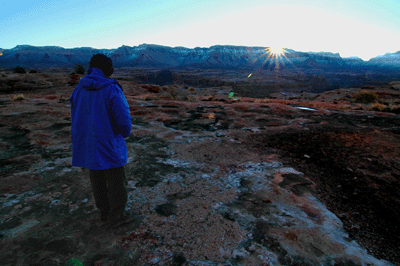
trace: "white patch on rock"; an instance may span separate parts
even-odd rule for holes
[[[301,175],[305,175],[301,172],[299,172],[292,168],[288,167],[284,167],[282,168],[277,168],[275,171],[275,172],[286,173]]]
[[[8,230],[4,230],[0,231],[0,233],[4,235],[3,238],[4,239],[10,238],[14,238],[21,234],[32,227],[33,227],[41,222],[38,221],[36,220],[27,220],[29,221],[25,221],[20,225],[14,228]]]
[[[56,165],[66,165],[71,166],[72,164],[72,157],[69,157],[65,158],[61,158],[57,159],[54,161],[52,162]]]
[[[14,205],[15,204],[19,203],[21,201],[16,199],[14,200],[12,200],[7,202],[3,204],[3,209],[5,207],[9,207]]]

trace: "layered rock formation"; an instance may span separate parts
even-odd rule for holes
[[[399,51],[395,53],[388,53],[384,55],[376,57],[371,59],[370,62],[377,65],[381,65],[395,67],[399,67],[400,61],[400,51]]]
[[[125,67],[129,66],[136,67],[181,68],[193,67],[208,68],[237,68],[241,69],[252,68],[256,66],[267,67],[277,59],[273,57],[268,59],[268,55],[264,47],[226,46],[222,46],[218,45],[207,48],[196,48],[192,49],[181,47],[171,47],[147,44],[143,44],[135,47],[123,46],[116,49],[96,49],[87,47],[67,49],[61,47],[53,46],[38,47],[26,45],[19,45],[11,49],[3,49],[0,58],[0,66],[9,66],[22,65],[25,67],[71,66],[77,64],[87,65],[92,55],[97,53],[101,53],[105,54],[113,59],[115,66],[120,67]],[[338,54],[323,52],[316,53],[312,52],[306,53],[287,49],[284,56],[279,57],[280,67],[289,68],[297,67],[302,68],[318,68],[342,70],[354,66],[366,68],[372,68],[386,66],[398,68],[400,64],[399,63],[400,52],[377,57],[366,62],[358,58],[343,58]]]

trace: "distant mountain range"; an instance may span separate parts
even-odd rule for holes
[[[115,67],[143,67],[166,68],[218,68],[245,69],[258,67],[265,68],[274,68],[278,66],[284,68],[312,69],[342,71],[349,69],[368,70],[400,70],[400,51],[373,58],[367,62],[355,57],[349,58],[343,58],[338,54],[326,52],[300,52],[289,49],[285,50],[285,56],[279,57],[278,62],[272,57],[267,60],[268,55],[264,47],[224,46],[214,46],[207,48],[197,48],[171,47],[147,44],[143,44],[135,47],[123,46],[116,49],[98,49],[87,47],[68,49],[55,46],[48,46],[40,47],[25,45],[19,45],[11,49],[0,49],[0,67],[14,67],[18,65],[28,68],[37,67],[51,67],[60,66],[67,67],[81,64],[87,67],[93,54],[102,53],[112,58]]]

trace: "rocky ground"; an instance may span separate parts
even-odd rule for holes
[[[126,166],[129,197],[127,211],[135,212],[135,221],[127,226],[107,230],[96,219],[99,214],[95,207],[87,170],[71,166],[70,115],[69,97],[80,77],[53,73],[3,75],[0,85],[9,93],[0,95],[0,177],[0,255],[1,265],[65,265],[72,257],[87,265],[400,265],[400,211],[400,161],[400,116],[392,112],[371,111],[371,104],[354,103],[356,91],[368,89],[376,92],[382,104],[397,105],[400,93],[397,82],[387,86],[340,90],[316,94],[275,93],[267,99],[228,97],[230,87],[199,89],[195,87],[142,85],[121,77],[121,82],[131,110],[133,129],[130,137],[126,139],[130,157]]]

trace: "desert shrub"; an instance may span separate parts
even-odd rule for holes
[[[64,102],[65,101],[69,101],[69,98],[71,97],[67,96],[59,95],[57,98],[58,100]]]
[[[159,97],[152,94],[143,94],[145,95],[141,95],[141,97],[139,99],[143,101],[146,101],[159,100]]]
[[[364,106],[360,104],[361,105],[359,105],[354,109],[357,110],[365,110]]]
[[[188,101],[192,102],[196,102],[197,101],[197,97],[193,96],[189,96],[188,99]]]
[[[253,102],[258,103],[269,103],[269,99],[257,99]]]
[[[75,66],[74,71],[76,74],[84,74],[85,72],[85,70],[82,64],[79,64]]]
[[[387,109],[387,106],[379,103],[374,103],[376,104],[372,104],[369,108],[370,111],[387,111],[388,107]]]
[[[400,114],[400,106],[398,105],[394,105],[396,106],[392,106],[391,111],[392,112],[398,114]]]
[[[354,97],[356,101],[356,102],[363,103],[373,103],[377,101],[378,97],[379,96],[375,93],[377,92],[367,91],[359,91]]]
[[[19,95],[14,95],[12,99],[12,101],[17,101],[26,99],[24,98],[26,97],[22,94],[17,94]]]
[[[338,109],[343,110],[347,110],[351,109],[351,106],[349,105],[340,105],[338,108]]]
[[[201,100],[204,101],[214,101],[217,99],[215,97],[211,96],[207,96],[203,99]]]
[[[30,70],[29,73],[37,73],[38,71],[34,69],[32,70]]]
[[[17,65],[14,69],[14,73],[18,73],[25,74],[26,72],[26,70],[24,68]]]
[[[2,73],[2,77],[8,77],[6,74]]]

